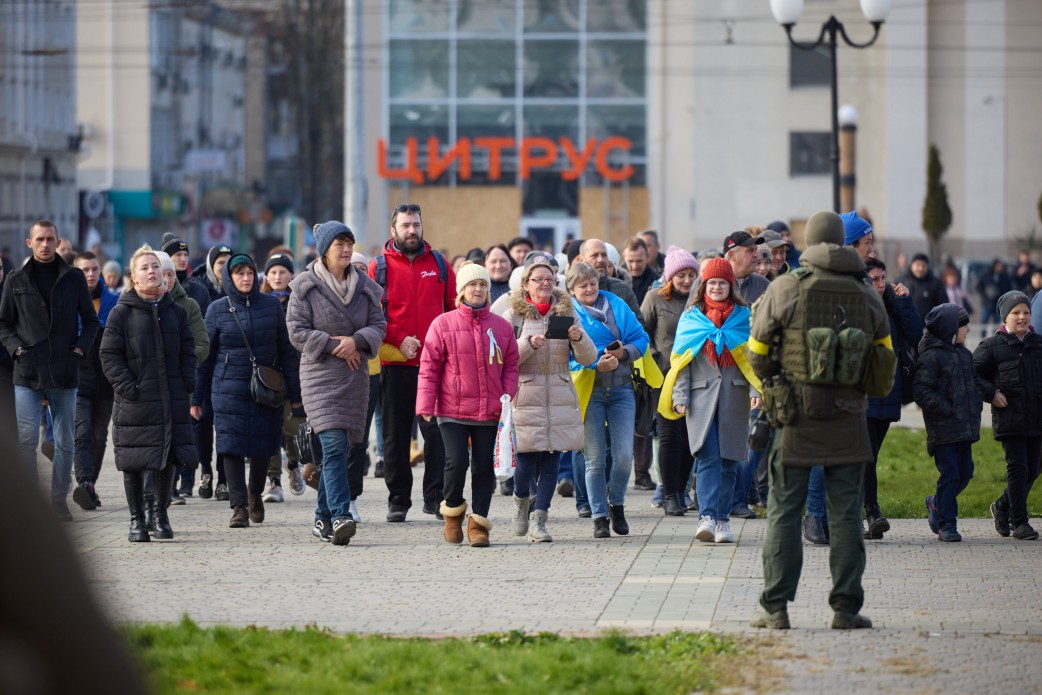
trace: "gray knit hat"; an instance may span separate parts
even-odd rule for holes
[[[997,301],[997,308],[1000,319],[1004,322],[1009,314],[1017,305],[1022,304],[1031,305],[1031,301],[1026,294],[1020,291],[1011,291],[1002,295]]]
[[[338,236],[345,235],[349,237],[353,244],[355,241],[355,237],[352,231],[347,225],[342,222],[333,220],[315,226],[313,231],[316,244],[316,252],[319,257],[323,257],[332,243]]]

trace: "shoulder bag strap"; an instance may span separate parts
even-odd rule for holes
[[[225,297],[228,304],[230,314],[231,314],[241,333],[251,362],[255,366],[256,364],[256,360],[252,351],[249,341],[240,321],[237,316],[236,310],[232,304],[229,297]]]

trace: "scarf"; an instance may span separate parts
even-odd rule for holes
[[[146,301],[154,303],[159,301],[165,292],[161,285],[161,287],[153,289],[135,286],[134,290],[138,295],[140,297]]]
[[[545,317],[549,311],[552,305],[548,303],[546,304],[542,304],[534,302],[530,297],[526,297],[526,302],[536,308],[540,315],[540,316]]]
[[[313,266],[316,274],[341,300],[345,307],[352,300],[357,288],[357,274],[353,268],[349,267],[346,281],[342,282],[334,278],[321,258]]]
[[[703,312],[717,328],[721,328],[726,320],[734,310],[735,304],[730,298],[724,301],[716,301],[707,296],[703,298],[704,306]],[[716,365],[723,368],[736,366],[735,360],[726,346],[716,346],[710,339],[703,346],[702,351],[707,357],[711,365]],[[722,348],[722,352],[717,353]]]

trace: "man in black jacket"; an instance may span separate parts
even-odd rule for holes
[[[48,402],[54,427],[55,453],[52,470],[51,493],[52,506],[60,519],[71,522],[72,517],[65,500],[70,492],[74,450],[74,418],[80,361],[89,351],[100,326],[84,275],[79,269],[71,267],[57,255],[58,235],[55,225],[47,220],[39,220],[31,227],[27,244],[33,254],[25,266],[13,272],[5,283],[0,309],[0,339],[14,360],[15,403],[19,434],[19,449],[24,461],[35,470],[40,414],[44,401]]]
[[[898,281],[909,289],[916,309],[921,318],[927,316],[932,309],[940,304],[948,302],[948,296],[943,282],[931,272],[929,256],[922,253],[916,253],[913,257],[908,270]]]
[[[194,300],[199,306],[201,314],[205,317],[207,309],[211,300],[209,291],[201,280],[190,275],[188,271],[189,255],[189,249],[187,243],[172,233],[165,233],[162,239],[161,251],[169,254],[174,265],[177,280],[185,290],[187,295]]]

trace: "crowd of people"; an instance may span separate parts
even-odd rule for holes
[[[627,489],[655,490],[652,503],[669,516],[698,515],[692,533],[700,542],[731,543],[730,517],[755,518],[757,505],[768,509],[762,627],[784,627],[799,575],[802,540],[832,546],[836,628],[868,627],[860,611],[865,539],[883,539],[891,527],[880,507],[876,464],[888,429],[912,400],[921,406],[940,479],[925,503],[929,527],[943,541],[959,541],[957,497],[974,474],[970,445],[979,438],[982,403],[992,405],[994,433],[1006,452],[1007,486],[991,507],[998,534],[1033,541],[1025,500],[1039,471],[1042,446],[1042,339],[1031,326],[1042,325],[1042,293],[1030,294],[1036,272],[1023,257],[1013,280],[997,261],[981,281],[982,313],[1001,325],[971,353],[965,346],[971,308],[953,267],[939,281],[921,253],[895,283],[875,251],[871,222],[857,214],[818,213],[809,220],[802,254],[784,222],[732,232],[718,248],[694,254],[675,246],[662,252],[656,231],[643,231],[619,249],[599,239],[572,240],[556,255],[521,237],[449,261],[426,240],[419,205],[395,207],[383,251],[370,259],[356,251],[353,230],[337,220],[314,226],[314,260],[298,264],[290,249],[276,248],[263,261],[220,244],[190,273],[188,243],[170,234],[133,252],[119,286],[94,252],[59,254],[59,231],[44,219],[28,230],[29,260],[4,278],[0,317],[0,387],[13,406],[0,415],[24,462],[35,465],[42,421],[53,438],[52,507],[60,519],[71,520],[67,496],[86,511],[102,506],[95,486],[111,432],[116,467],[123,475],[132,543],[174,537],[168,507],[194,496],[228,502],[231,529],[264,523],[265,504],[283,501],[283,475],[292,494],[317,489],[312,535],[345,546],[362,523],[357,504],[371,462],[367,444],[375,421],[389,522],[405,522],[413,504],[413,439],[423,434],[422,512],[440,520],[446,543],[489,546],[497,446],[516,453],[516,471],[498,480],[498,491],[513,502],[511,532],[534,542],[552,542],[550,510],[555,495],[572,499],[597,540],[630,533],[625,514]],[[501,433],[506,408],[515,434]]]

